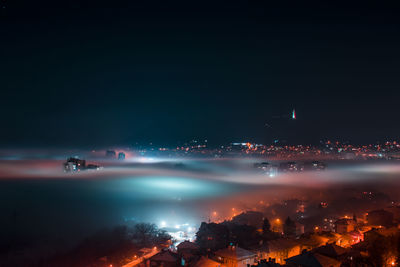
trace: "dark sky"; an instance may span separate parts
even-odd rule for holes
[[[397,138],[400,132],[399,116],[400,86],[400,24],[399,7],[380,3],[340,4],[336,1],[323,1],[324,5],[302,1],[233,1],[221,2],[187,1],[179,3],[147,1],[130,1],[118,4],[114,1],[75,2],[69,1],[20,1],[0,0],[1,6],[0,32],[1,146],[95,146],[133,144],[137,142],[150,142],[170,144],[195,138],[206,138],[214,143],[248,140],[268,142],[275,138],[289,138],[291,142],[317,142],[321,138],[328,138],[364,142]],[[273,117],[288,115],[294,107],[299,118],[295,121]],[[266,122],[273,128],[263,127]]]

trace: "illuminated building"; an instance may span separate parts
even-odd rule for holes
[[[202,256],[194,265],[194,267],[224,267],[226,266],[220,263],[210,259],[204,256]]]
[[[126,156],[124,152],[119,152],[118,155],[118,160],[124,160]]]
[[[78,172],[86,170],[99,170],[101,167],[97,165],[93,164],[90,164],[86,165],[86,161],[81,159],[75,158],[68,158],[66,162],[62,165],[64,165],[64,172]]]
[[[192,265],[193,261],[198,257],[198,253],[199,247],[198,245],[192,242],[188,241],[184,241],[177,246],[177,252],[178,254],[185,263],[185,264],[190,265]]]
[[[280,171],[285,172],[295,172],[299,170],[300,170],[300,169],[297,163],[295,162],[286,162],[284,163],[280,163],[279,168]]]
[[[254,253],[236,246],[230,245],[228,248],[222,249],[215,252],[216,260],[222,263],[228,267],[247,267],[249,263],[250,264],[251,264],[255,263],[256,257],[257,255]]]
[[[300,254],[301,250],[301,244],[297,241],[293,239],[281,238],[280,239],[272,240],[268,241],[268,253],[266,253],[265,258],[270,258],[275,259],[276,263],[284,264],[286,259],[293,256]]]
[[[256,168],[260,170],[262,172],[270,177],[274,177],[278,175],[278,167],[267,162],[263,162],[259,163],[255,163],[254,165],[254,168]]]
[[[85,169],[86,167],[86,162],[87,161],[76,158],[68,158],[66,162],[64,164],[64,171],[67,172],[77,172]]]
[[[338,220],[335,223],[335,232],[340,234],[344,234],[355,230],[356,223],[357,222],[352,219],[343,218]]]
[[[149,258],[150,267],[151,266],[157,267],[155,266],[164,267],[176,267],[179,260],[178,254],[172,252],[168,250],[164,250],[153,256]]]

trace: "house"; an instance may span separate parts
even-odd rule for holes
[[[198,249],[199,251],[199,246],[196,244],[192,242],[185,240],[187,241],[182,242],[177,246],[177,250],[178,254],[185,252],[189,252],[193,254],[197,253]]]
[[[85,169],[86,167],[86,162],[87,161],[76,158],[70,157],[72,158],[68,158],[66,162],[62,165],[64,165],[64,172],[78,172]]]
[[[256,260],[257,255],[256,254],[252,252],[236,246],[231,245],[227,248],[223,249],[221,249],[215,252],[215,256],[217,261],[223,263],[225,266],[230,267],[247,267],[248,264],[253,264]]]
[[[198,245],[192,242],[188,241],[184,241],[177,246],[177,252],[179,256],[181,259],[181,265],[191,265],[194,261],[198,259],[198,255],[199,247]]]
[[[331,244],[327,244],[325,245],[314,249],[313,252],[323,255],[328,257],[337,259],[344,255],[344,254],[348,253],[348,249],[342,247],[332,243]]]
[[[355,220],[346,218],[344,218],[337,220],[335,223],[335,232],[340,234],[344,234],[355,230],[356,222]]]
[[[342,235],[332,232],[320,232],[322,233],[318,233],[306,234],[299,239],[298,240],[298,241],[301,246],[301,250],[302,252],[305,248],[307,250],[311,250],[329,243],[335,243],[339,241],[342,236]]]
[[[149,258],[148,262],[150,267],[174,267],[179,266],[178,261],[179,263],[179,256],[175,253],[174,253],[169,250],[164,250]]]
[[[282,238],[280,239],[268,241],[268,253],[264,258],[270,257],[271,259],[275,259],[276,263],[282,264],[285,262],[284,260],[290,257],[300,254],[301,250],[301,245],[297,241],[293,239]]]
[[[287,266],[306,267],[340,267],[341,263],[341,262],[337,260],[323,255],[315,252],[304,252],[299,255],[286,259],[286,262]]]

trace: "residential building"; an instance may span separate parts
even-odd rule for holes
[[[221,249],[215,252],[215,256],[217,261],[222,263],[227,267],[247,267],[248,264],[254,264],[256,260],[256,254],[252,252],[236,246],[231,245],[227,248],[223,249]]]

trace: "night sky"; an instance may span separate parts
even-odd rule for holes
[[[0,0],[0,76],[1,146],[65,146],[84,147],[128,145],[138,142],[150,142],[169,145],[193,139],[207,139],[214,144],[238,141],[270,142],[276,138],[286,138],[292,143],[304,142],[315,143],[324,138],[360,143],[399,137],[400,65],[400,24],[399,7],[380,4],[339,4],[335,1],[324,1],[325,5],[300,1],[233,1],[221,2],[187,1],[180,3],[145,1],[131,1],[118,5],[113,1],[85,3],[62,1],[18,1]],[[295,121],[288,119],[294,107],[299,118]]]

